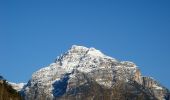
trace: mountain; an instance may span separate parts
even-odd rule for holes
[[[25,83],[18,83],[8,82],[8,85],[9,83],[12,87],[14,89],[19,92],[20,91],[21,91],[24,86],[27,84]]]
[[[22,100],[22,98],[20,94],[14,89],[13,88],[1,75],[0,77],[0,100]]]
[[[126,61],[119,61],[111,57],[107,56],[98,50],[94,48],[90,48],[79,46],[74,45],[65,53],[57,58],[54,63],[53,63],[48,66],[41,69],[34,73],[33,73],[32,77],[22,90],[20,91],[25,100],[169,100],[170,97],[168,89],[164,87],[158,82],[152,78],[141,75],[140,69],[132,62]]]

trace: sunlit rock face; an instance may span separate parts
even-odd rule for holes
[[[156,82],[157,81],[152,82],[149,77],[143,77],[137,66],[133,62],[125,61],[119,61],[111,57],[107,56],[98,50],[94,48],[90,48],[79,46],[74,45],[65,53],[57,58],[54,63],[50,64],[50,65],[39,70],[37,72],[33,73],[32,77],[27,84],[22,90],[21,92],[25,99],[26,100],[76,100],[74,99],[81,100],[97,100],[101,97],[103,97],[103,100],[111,100],[115,97],[124,93],[116,94],[115,92],[118,87],[125,91],[129,92],[130,95],[122,98],[118,97],[117,98],[122,100],[126,100],[127,98],[132,100],[136,100],[136,98],[143,98],[143,100],[151,99],[156,100],[158,99],[163,100],[163,99],[167,92],[168,91]]]

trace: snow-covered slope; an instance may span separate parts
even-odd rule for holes
[[[8,82],[13,88],[14,89],[18,91],[22,91],[20,90],[27,84],[25,83],[18,83]]]
[[[22,91],[24,95],[26,100],[52,100],[55,98],[61,97],[63,95],[67,93],[72,93],[76,87],[88,85],[89,79],[93,79],[95,81],[100,85],[107,88],[111,88],[117,81],[122,80],[125,82],[134,81],[142,85],[143,83],[143,78],[138,68],[133,62],[125,61],[119,61],[111,57],[107,56],[98,50],[94,48],[88,48],[86,47],[73,45],[70,50],[69,50],[65,53],[56,59],[56,61],[48,66],[41,69],[34,73],[33,73],[32,77]],[[161,89],[156,83],[152,85],[156,88]]]

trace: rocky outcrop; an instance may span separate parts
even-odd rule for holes
[[[132,79],[141,84],[143,84],[143,82],[140,70],[138,69],[137,69],[134,75],[134,79]]]
[[[98,50],[94,48],[88,48],[81,46],[72,46],[72,48],[62,55],[56,59],[56,61],[47,67],[41,69],[33,74],[32,77],[24,88],[23,87],[22,93],[25,99],[26,100],[76,100],[74,99],[81,100],[111,100],[115,98],[121,100],[128,100],[126,99],[135,100],[163,100],[168,92],[168,91],[151,78],[147,77],[143,77],[139,69],[133,62],[125,61],[119,61],[115,59],[105,55]]]
[[[160,100],[162,100],[162,98],[168,97],[168,93],[169,93],[168,89],[167,89],[159,84],[157,81],[150,77],[142,77],[143,84],[142,85],[147,88],[148,88],[153,92],[154,96],[158,98]],[[167,100],[169,100],[168,98]]]

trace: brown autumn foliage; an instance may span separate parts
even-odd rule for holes
[[[0,80],[0,100],[22,100],[22,99],[18,92],[11,87],[13,86],[11,86],[4,80]]]

